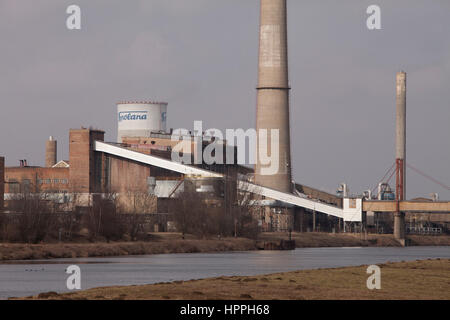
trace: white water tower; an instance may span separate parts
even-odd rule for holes
[[[117,141],[121,144],[123,137],[149,137],[152,132],[166,132],[167,106],[167,102],[122,102],[117,104],[118,134]]]

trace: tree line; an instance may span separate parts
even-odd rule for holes
[[[129,193],[121,202],[115,194],[107,194],[95,197],[90,205],[61,211],[51,198],[41,194],[22,193],[16,195],[9,201],[8,214],[0,214],[0,241],[13,242],[33,243],[63,241],[68,242],[84,239],[92,242],[97,241],[131,241],[146,240],[149,231],[153,231],[146,218],[156,211],[156,197],[143,193]],[[239,237],[256,238],[259,231],[258,225],[251,212],[251,198],[247,192],[241,192],[236,196],[230,196],[235,191],[224,190],[225,194],[221,197],[215,197],[210,194],[197,192],[188,186],[169,201],[167,219],[173,222],[178,232],[182,233],[183,237],[188,234],[201,238],[214,237]]]

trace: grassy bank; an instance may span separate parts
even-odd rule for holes
[[[291,235],[292,239],[296,241],[296,248],[317,247],[356,247],[360,246],[379,247],[385,247],[400,246],[399,242],[394,239],[393,235],[387,234],[370,234],[366,236],[364,234],[338,233],[334,234],[330,233],[299,233],[293,232]],[[450,246],[450,235],[433,236],[411,235],[407,237],[409,245],[416,246]],[[290,238],[288,233],[264,233],[259,236],[259,239],[266,241],[276,241],[282,239],[286,240]]]
[[[285,300],[322,299],[343,300],[352,299],[450,299],[450,259],[441,260],[433,260],[380,264],[381,272],[381,290],[367,290],[366,282],[369,275],[366,274],[367,266],[352,267],[329,269],[307,270],[248,277],[241,276],[212,278],[208,279],[125,287],[107,287],[63,294],[45,293],[28,299],[131,299],[159,300],[170,299],[186,299],[191,300],[216,299],[260,299],[264,300],[281,299]]]
[[[181,239],[175,238],[173,239],[164,239],[142,242],[121,242],[99,243],[83,243],[39,244],[32,245],[28,244],[0,244],[0,261],[15,260],[45,259],[60,258],[95,257],[137,255],[178,253],[218,252],[233,251],[243,251],[256,250],[255,240],[237,238],[229,238],[218,240]]]
[[[151,235],[150,241],[132,242],[122,242],[68,243],[20,244],[0,243],[0,261],[63,258],[92,257],[175,253],[215,252],[256,250],[259,246],[254,240],[239,238],[209,239],[199,239],[189,236],[184,239],[177,233],[160,233]],[[391,235],[369,235],[367,239],[357,234],[300,233],[292,233],[292,238],[296,240],[297,248],[308,247],[347,247],[370,246],[400,246]],[[411,245],[433,245],[450,246],[450,236],[409,236]],[[289,237],[287,233],[264,233],[259,236],[258,242],[275,242]]]

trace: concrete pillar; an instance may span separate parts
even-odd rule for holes
[[[57,141],[53,139],[52,135],[51,137],[50,135],[49,140],[46,141],[46,167],[50,167],[54,166],[57,162]]]
[[[313,214],[313,232],[316,232],[316,212],[314,209]]]
[[[286,0],[261,0],[259,59],[256,129],[258,133],[263,129],[267,130],[267,140],[263,143],[259,141],[256,149],[255,183],[267,187],[286,192],[292,192],[291,175],[290,140],[289,109],[288,55],[287,44],[287,9]],[[261,162],[260,153],[270,155],[273,148],[270,137],[271,129],[279,130],[278,164],[274,174],[266,174],[263,170],[268,167]]]
[[[396,193],[397,205],[406,198],[406,179],[405,175],[406,145],[406,73],[402,71],[397,73],[396,80]],[[405,216],[404,212],[399,212],[399,205],[397,211],[394,215],[394,237],[404,245],[405,239]]]

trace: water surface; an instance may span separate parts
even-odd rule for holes
[[[10,262],[0,265],[0,298],[26,296],[48,291],[67,292],[66,281],[69,275],[64,272],[69,265],[78,265],[81,269],[81,281],[82,289],[104,286],[149,284],[153,283],[204,278],[221,276],[244,275],[256,275],[305,269],[328,268],[369,264],[377,264],[389,261],[406,261],[433,258],[450,258],[450,247],[409,247],[405,248],[393,247],[367,247],[355,248],[301,248],[291,251],[262,251],[211,253],[168,254],[118,257],[86,258],[23,261]]]

